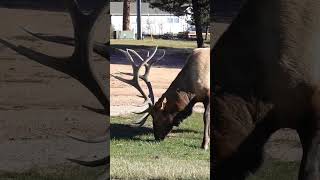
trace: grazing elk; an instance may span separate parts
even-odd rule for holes
[[[320,174],[320,55],[319,51],[320,39],[320,2],[315,0],[246,0],[238,15],[213,48],[211,54],[213,61],[214,113],[213,122],[214,138],[213,149],[216,160],[215,175],[217,180],[243,180],[250,172],[254,172],[262,162],[262,154],[264,145],[272,133],[282,128],[291,128],[297,131],[303,150],[303,154],[299,174],[299,180],[320,180]]]
[[[172,130],[173,126],[178,126],[182,120],[191,115],[193,106],[198,102],[202,102],[204,104],[205,110],[203,118],[204,124],[204,133],[203,137],[202,148],[207,149],[209,144],[210,122],[210,48],[200,48],[193,50],[192,54],[188,57],[187,61],[183,68],[169,87],[164,94],[160,97],[156,103],[151,83],[148,78],[152,65],[164,57],[164,55],[151,62],[151,60],[157,52],[157,46],[152,54],[152,55],[144,60],[136,51],[129,49],[126,51],[120,49],[127,57],[133,68],[133,79],[129,80],[116,76],[114,77],[135,87],[142,95],[148,105],[148,108],[139,114],[145,114],[138,120],[141,127],[145,123],[149,115],[151,115],[153,119],[153,124],[154,136],[156,140],[163,140],[170,131]],[[149,94],[147,95],[142,89],[139,82],[139,79],[143,80],[147,85]],[[138,65],[136,65],[130,53],[132,53],[143,62]],[[145,67],[145,73],[140,76],[140,71],[142,67]]]
[[[45,35],[38,34],[25,30],[28,33],[38,38],[49,41],[71,45],[75,47],[72,56],[67,58],[59,58],[48,56],[46,55],[21,46],[16,46],[4,40],[0,39],[0,42],[13,50],[37,62],[69,75],[80,82],[82,84],[97,98],[104,108],[104,114],[109,116],[109,103],[107,91],[103,89],[103,87],[93,69],[92,50],[102,55],[103,57],[108,58],[108,52],[102,52],[108,50],[108,47],[103,44],[99,43],[93,41],[93,37],[96,27],[98,19],[106,15],[106,12],[109,8],[109,1],[103,0],[95,0],[97,7],[91,11],[85,13],[81,11],[76,0],[66,0],[65,2],[71,17],[74,30],[74,38],[43,36]],[[106,156],[104,158],[88,162],[74,159],[68,159],[79,164],[92,167],[109,165],[110,157]],[[93,139],[84,140],[80,138],[73,138],[90,143],[95,143],[106,142],[108,139],[109,132],[107,129],[106,135],[102,137],[98,137]],[[109,173],[106,169],[104,173],[99,179],[100,180],[109,179]],[[108,147],[106,147],[106,154],[108,154]]]

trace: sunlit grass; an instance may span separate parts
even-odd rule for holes
[[[267,161],[258,171],[258,172],[251,176],[248,180],[297,180],[298,178],[299,166],[300,162],[288,162],[276,160],[272,159],[274,160],[267,160]]]
[[[210,171],[210,151],[206,151],[200,148],[202,140],[202,131],[203,123],[201,114],[195,114],[183,122],[174,132],[170,134],[170,137],[159,143],[155,142],[150,127],[151,129],[150,122],[146,128],[142,128],[140,131],[135,128],[130,128],[126,126],[132,122],[130,118],[120,117],[112,117],[110,122],[119,128],[116,129],[111,127],[111,178],[128,179],[209,179]],[[118,135],[117,130],[127,131]],[[119,129],[122,125],[127,128]]]

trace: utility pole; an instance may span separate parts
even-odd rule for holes
[[[140,40],[142,39],[141,24],[141,0],[137,0],[137,39]]]

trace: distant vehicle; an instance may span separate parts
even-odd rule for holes
[[[189,31],[187,34],[187,38],[190,39],[196,39],[197,38],[196,33],[196,31]],[[206,34],[204,31],[202,34],[203,38],[205,38]],[[210,36],[210,35],[209,31],[207,35]]]
[[[172,33],[166,33],[161,36],[163,40],[164,39],[176,39],[176,35],[175,35]]]
[[[196,31],[189,31],[187,35],[187,38],[190,39],[196,39]]]

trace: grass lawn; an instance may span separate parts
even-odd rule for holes
[[[176,40],[172,40],[156,39],[152,40],[151,38],[147,38],[143,40],[127,40],[111,39],[111,46],[114,45],[123,45],[142,46],[154,46],[158,45],[160,49],[161,48],[177,48],[182,49],[180,48],[187,49],[193,49],[197,47],[196,41],[190,41]],[[209,46],[210,45],[210,41],[206,41],[205,44],[205,45]]]
[[[195,113],[187,119],[177,128],[171,133],[169,138],[166,138],[163,142],[157,143],[153,141],[153,137],[150,119],[147,126],[139,128],[131,127],[133,117],[112,117],[111,120],[111,175],[112,179],[209,179],[210,172],[210,151],[205,151],[199,148],[202,140],[202,129],[203,123],[201,114]],[[259,170],[254,175],[250,175],[249,180],[292,180],[297,179],[299,166],[299,162],[287,162],[266,158],[265,162]]]
[[[268,159],[264,164],[258,171],[256,174],[252,175],[247,179],[250,180],[297,180],[298,178],[299,166],[300,162],[285,162],[277,160],[274,160]]]
[[[170,137],[159,143],[154,142],[154,139],[150,123],[145,127],[139,128],[131,127],[129,124],[133,121],[128,117],[111,117],[111,125],[111,175],[112,179],[209,179],[210,163],[210,151],[206,151],[200,148],[202,140],[202,125],[203,127],[202,115],[195,113],[181,124],[179,128],[175,129],[170,135]]]
[[[21,173],[1,172],[0,170],[0,180],[96,180],[101,173],[103,173],[103,168],[91,168],[75,166],[58,166],[60,167],[40,168],[34,169],[27,172]]]

